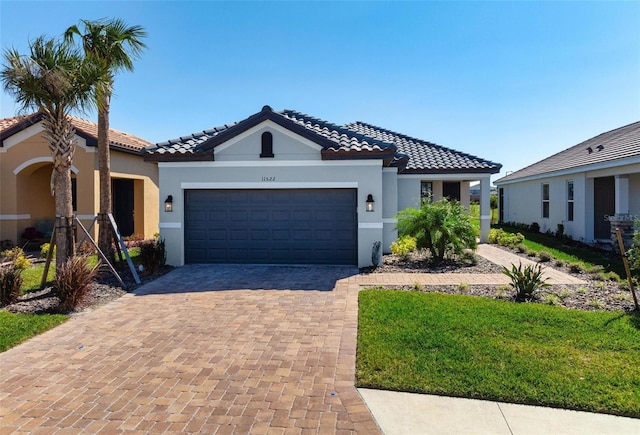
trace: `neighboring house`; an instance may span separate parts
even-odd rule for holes
[[[28,116],[0,119],[0,240],[10,240],[18,244],[24,244],[22,236],[26,228],[44,228],[55,219],[54,199],[51,194],[52,158],[43,130],[41,113],[36,113]],[[110,131],[112,194],[112,212],[123,236],[139,234],[149,238],[158,231],[158,171],[156,164],[144,162],[142,155],[143,149],[152,144],[137,137],[115,130]],[[76,131],[77,145],[72,165],[72,180],[74,211],[85,227],[90,225],[99,208],[99,181],[97,147],[97,124],[72,116],[72,123]],[[95,226],[92,235],[97,235]]]
[[[470,181],[479,180],[482,186],[482,237],[486,238],[489,228],[489,176],[498,172],[502,165],[360,122],[340,126],[291,110],[275,112],[267,105],[261,111],[242,121],[161,143],[147,149],[145,160],[159,162],[160,198],[171,211],[162,208],[159,227],[167,249],[167,263],[174,265],[189,263],[250,263],[353,264],[362,267],[372,265],[373,246],[379,241],[385,253],[397,236],[395,217],[399,210],[409,207],[418,207],[422,197],[430,196],[435,200],[445,196],[457,199],[468,205]]]
[[[633,221],[633,215],[640,215],[640,121],[599,135],[495,181],[499,189],[499,218],[501,222],[513,222],[529,224],[537,221],[542,231],[557,231],[559,223],[564,226],[564,232],[574,239],[590,243],[611,240],[611,228],[608,216],[618,221]]]

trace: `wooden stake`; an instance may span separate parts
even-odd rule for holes
[[[631,274],[630,268],[628,262],[626,252],[623,241],[620,229],[619,228],[615,228],[617,240],[622,257],[628,282],[632,296],[634,301],[635,309],[636,311],[640,311],[638,300],[635,293],[633,281]]]

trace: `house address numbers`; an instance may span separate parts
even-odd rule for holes
[[[263,176],[261,179],[261,181],[266,182],[271,182],[276,181],[276,177],[274,176]]]

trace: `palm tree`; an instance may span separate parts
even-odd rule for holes
[[[62,41],[41,36],[29,43],[30,54],[24,56],[14,49],[8,49],[3,54],[5,63],[0,75],[5,90],[14,97],[22,112],[38,110],[43,114],[43,127],[53,158],[53,171],[52,178],[56,217],[56,242],[57,247],[56,264],[57,271],[74,252],[73,235],[73,221],[71,175],[71,167],[76,145],[74,129],[68,114],[73,110],[83,110],[94,105],[93,90],[104,73],[96,65],[85,62],[80,52]]]
[[[120,19],[101,19],[96,21],[80,20],[84,28],[84,34],[75,25],[68,28],[64,35],[67,42],[72,42],[75,35],[80,36],[86,59],[105,69],[104,86],[96,87],[96,95],[98,110],[98,160],[100,193],[99,216],[99,227],[98,244],[100,248],[110,260],[114,260],[114,253],[111,242],[113,238],[107,215],[112,209],[110,165],[109,132],[109,119],[110,103],[113,92],[115,74],[122,70],[133,71],[133,59],[138,57],[146,46],[141,40],[147,35],[142,26],[128,26]]]

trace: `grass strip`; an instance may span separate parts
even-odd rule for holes
[[[3,352],[10,348],[15,346],[32,337],[48,330],[68,320],[69,316],[63,315],[47,315],[25,314],[17,314],[4,311],[0,311],[0,352]]]
[[[515,303],[468,296],[380,290],[360,291],[356,382],[359,387],[374,388],[503,401],[640,417],[640,316],[617,312],[585,312],[537,304]]]

